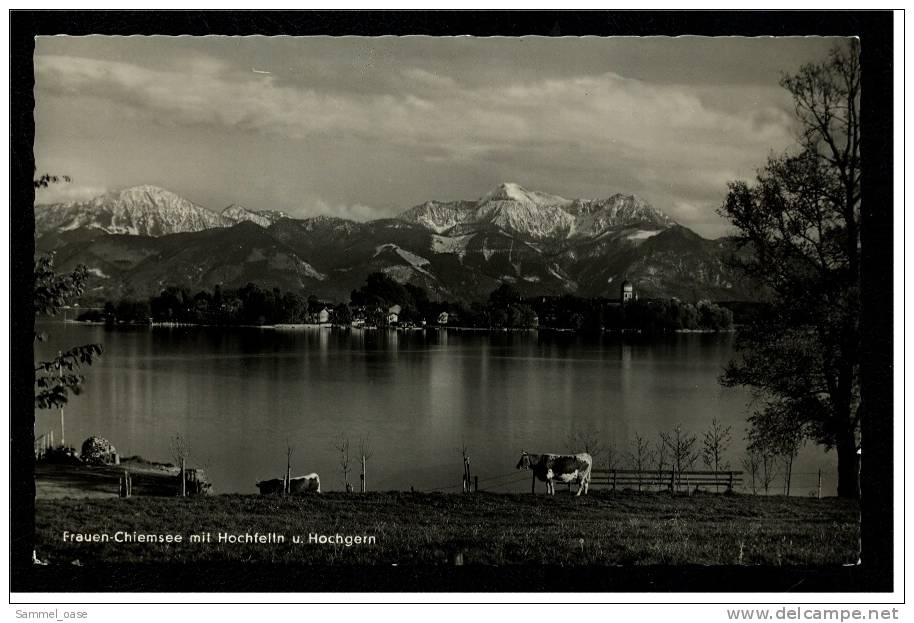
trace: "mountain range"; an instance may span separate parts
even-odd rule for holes
[[[39,251],[55,250],[61,270],[84,264],[90,268],[87,301],[149,296],[172,284],[193,290],[241,286],[249,282],[342,301],[373,272],[383,271],[397,280],[422,286],[433,296],[451,300],[484,300],[500,283],[509,282],[526,295],[563,295],[618,297],[621,281],[630,280],[641,296],[723,300],[754,300],[758,294],[726,264],[736,247],[730,239],[707,240],[636,196],[616,194],[604,199],[569,199],[504,183],[476,200],[428,201],[405,210],[396,217],[360,222],[324,216],[296,220],[278,211],[250,209],[234,204],[216,212],[156,186],[140,186],[107,193],[88,201],[45,205],[35,207],[36,239]]]

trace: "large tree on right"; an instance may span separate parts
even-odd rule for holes
[[[779,452],[796,446],[796,439],[808,439],[838,452],[838,496],[859,497],[860,422],[864,412],[859,389],[860,335],[860,127],[859,120],[860,84],[859,45],[853,41],[832,51],[825,62],[803,66],[795,75],[783,75],[781,83],[793,96],[799,131],[799,146],[793,153],[770,157],[752,185],[739,181],[730,183],[728,195],[720,211],[735,225],[743,251],[734,262],[770,294],[770,305],[737,335],[738,356],[727,368],[721,380],[727,386],[747,386],[752,389],[754,410],[750,418],[750,442]]]

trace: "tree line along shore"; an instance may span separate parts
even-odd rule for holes
[[[759,304],[747,303],[715,303],[704,299],[694,303],[675,299],[630,299],[584,298],[571,295],[523,297],[511,284],[503,284],[491,292],[487,301],[469,303],[432,300],[424,288],[408,283],[402,285],[384,273],[372,273],[361,288],[352,291],[349,302],[323,301],[312,295],[249,284],[236,289],[218,287],[193,293],[186,288],[171,286],[146,299],[124,298],[78,314],[77,320],[115,324],[132,324],[244,326],[265,326],[314,324],[365,327],[395,327],[404,328],[443,327],[467,329],[530,329],[535,328],[582,332],[633,331],[644,333],[661,333],[677,331],[724,331],[733,329],[735,316],[747,319]]]

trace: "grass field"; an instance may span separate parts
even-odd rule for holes
[[[857,504],[842,500],[705,494],[683,495],[594,492],[585,498],[559,493],[556,497],[478,493],[473,495],[399,492],[358,494],[330,493],[289,498],[232,495],[186,498],[137,496],[127,499],[38,499],[36,505],[37,557],[52,564],[163,561],[167,562],[222,561],[295,562],[315,564],[453,564],[458,557],[465,564],[573,564],[622,565],[658,564],[745,565],[836,565],[857,562],[859,523]],[[374,545],[308,544],[308,533],[376,536]],[[285,536],[285,543],[217,543],[218,533],[273,533]],[[183,535],[182,543],[118,543],[113,540],[116,532]],[[109,542],[83,543],[63,541],[63,532],[109,534]],[[190,543],[190,534],[210,532],[210,543]],[[292,535],[303,535],[303,544],[292,543]]]

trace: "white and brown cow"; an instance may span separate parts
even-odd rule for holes
[[[305,476],[291,478],[289,484],[289,489],[291,494],[311,492],[321,493],[319,477],[317,473],[312,473]]]
[[[593,460],[588,452],[571,455],[547,454],[538,455],[523,452],[517,465],[517,469],[533,470],[533,485],[535,493],[535,479],[546,482],[548,494],[555,495],[555,480],[564,483],[578,482],[579,486],[576,495],[587,494],[590,480]]]

